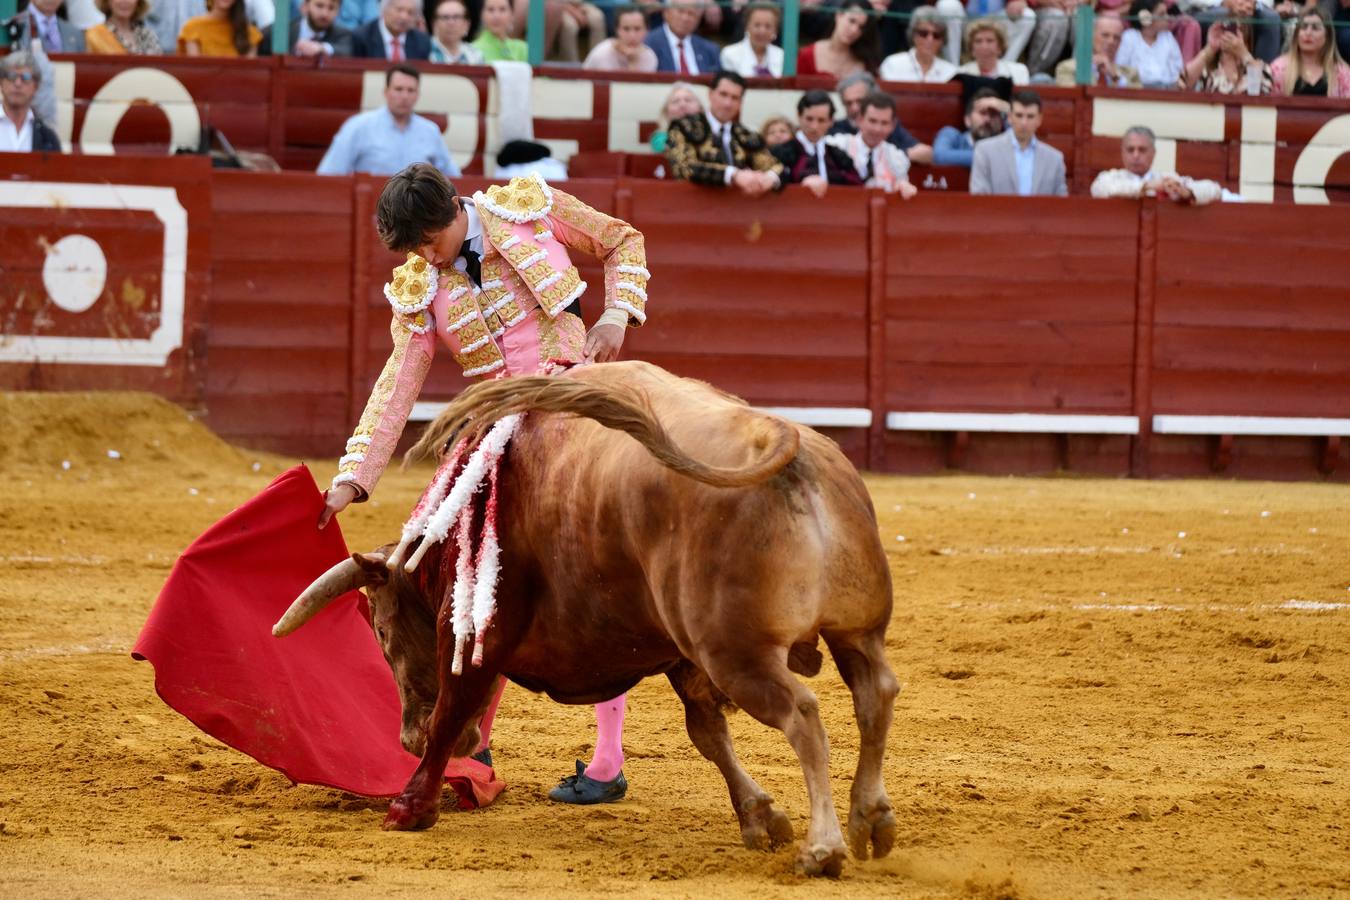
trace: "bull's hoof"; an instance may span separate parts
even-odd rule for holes
[[[791,843],[795,837],[792,824],[784,812],[773,806],[772,800],[766,796],[747,802],[741,816],[742,836],[744,844],[748,849],[767,851]]]
[[[427,807],[419,809],[417,804],[400,796],[392,802],[382,826],[383,830],[391,830],[408,831],[428,829],[438,821],[439,810],[435,802]]]
[[[833,848],[820,844],[808,847],[804,845],[797,858],[796,869],[801,874],[813,877],[823,876],[837,879],[842,873],[847,853],[842,845]]]
[[[888,805],[881,805],[865,815],[855,808],[850,813],[848,826],[849,840],[854,857],[860,860],[866,860],[869,855],[869,844],[872,857],[879,859],[885,857],[893,848],[897,831],[896,821]]]

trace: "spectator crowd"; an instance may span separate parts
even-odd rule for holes
[[[1073,25],[1080,5],[1089,3],[1095,14],[1087,72],[1093,84],[1229,94],[1350,96],[1350,68],[1341,57],[1350,40],[1350,0],[930,0],[801,0],[796,72],[829,78],[837,93],[808,89],[796,105],[795,121],[780,115],[758,124],[739,121],[748,78],[783,76],[782,6],[767,0],[672,0],[620,6],[616,0],[544,0],[542,44],[550,58],[594,70],[712,76],[706,109],[693,84],[676,81],[661,109],[651,148],[664,155],[666,175],[757,195],[799,182],[819,197],[832,186],[871,185],[908,197],[916,191],[908,176],[911,164],[968,167],[973,193],[1065,194],[1064,156],[1039,138],[1043,105],[1035,84],[1073,85],[1081,75]],[[527,61],[528,0],[291,0],[286,52],[297,57],[351,57],[387,60],[384,106],[354,116],[342,126],[317,171],[393,173],[412,162],[430,162],[450,175],[459,174],[435,123],[415,114],[421,79],[412,61],[467,65]],[[7,26],[12,49],[4,64],[4,118],[0,122],[0,150],[50,148],[56,123],[50,53],[248,57],[272,53],[275,10],[272,0],[27,0]],[[878,88],[878,81],[962,84],[965,127],[944,127],[929,146],[907,132],[893,97]],[[1129,188],[1209,199],[1209,189],[1193,190],[1174,173],[1151,179],[1126,165],[1110,189],[1112,197]],[[511,165],[548,157],[547,147],[513,147]]]

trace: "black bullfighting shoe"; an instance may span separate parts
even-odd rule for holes
[[[625,796],[628,783],[621,771],[614,780],[605,782],[595,780],[585,775],[585,764],[579,760],[576,763],[576,774],[564,777],[557,786],[550,791],[549,798],[557,802],[580,805],[587,805],[620,801]]]
[[[486,748],[471,755],[472,759],[490,768],[493,768],[493,762],[490,748]]]

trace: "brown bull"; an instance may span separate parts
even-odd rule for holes
[[[882,778],[882,763],[897,685],[884,657],[884,635],[892,608],[890,576],[869,497],[857,473],[833,443],[807,428],[753,410],[737,399],[641,362],[580,367],[561,377],[513,378],[470,387],[433,423],[418,448],[437,448],[461,428],[479,435],[502,415],[528,411],[503,463],[499,512],[503,564],[495,620],[486,637],[483,665],[451,674],[454,639],[447,616],[435,625],[447,585],[443,557],[454,549],[438,544],[413,575],[386,569],[384,555],[356,556],[331,570],[302,595],[273,631],[287,634],[346,590],[366,586],[376,635],[395,674],[404,706],[404,744],[423,761],[388,813],[385,828],[423,828],[435,823],[447,759],[470,752],[478,741],[476,724],[500,675],[566,704],[591,704],[623,693],[647,676],[665,673],[685,706],[688,732],[697,749],[722,770],[747,847],[769,847],[792,840],[792,824],[735,758],[723,710],[729,703],[785,733],[804,770],[812,814],[798,865],[809,874],[838,874],[846,851],[830,792],[827,739],[813,694],[792,673],[815,675],[822,659],[815,645],[822,636],[852,694],[861,741],[847,824],[855,856],[884,856],[894,844],[895,823]]]

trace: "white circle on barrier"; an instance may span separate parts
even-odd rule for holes
[[[102,294],[107,279],[107,262],[99,243],[86,235],[74,234],[63,237],[50,248],[43,265],[43,282],[47,292],[56,305],[70,313],[81,313],[89,309]]]

